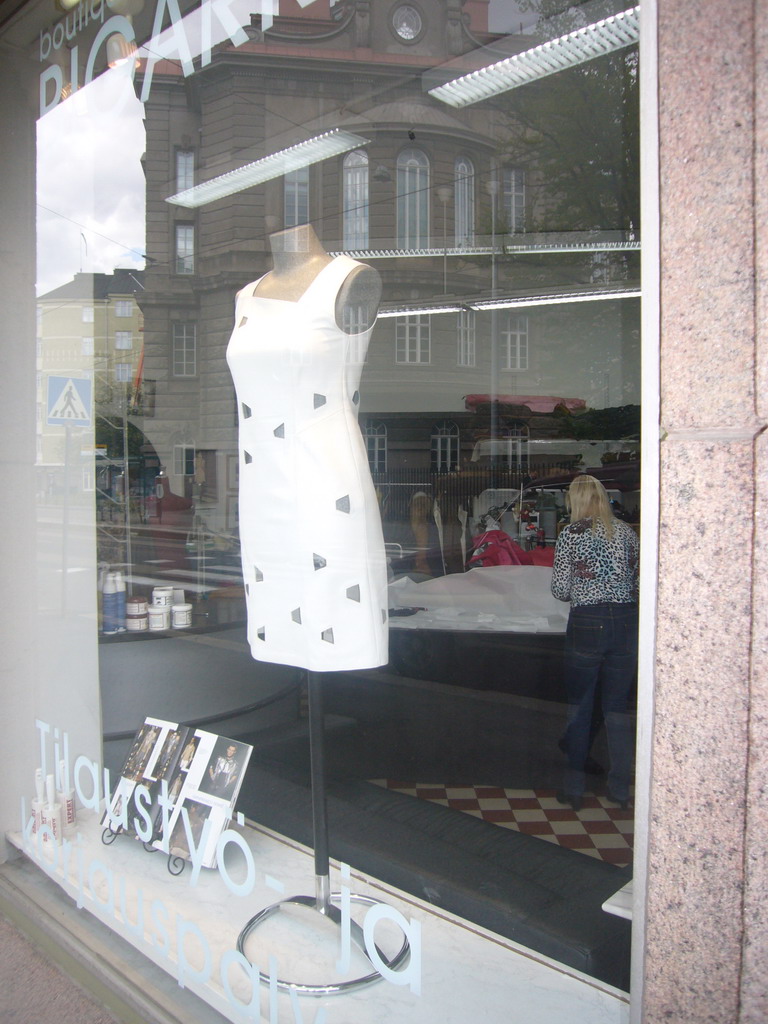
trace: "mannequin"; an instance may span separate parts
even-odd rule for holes
[[[273,257],[273,270],[257,282],[254,294],[262,297],[297,302],[323,268],[334,260],[324,249],[311,225],[303,225],[274,233],[270,237],[270,245]],[[344,308],[351,306],[362,306],[366,310],[362,313],[364,329],[372,327],[375,321],[382,292],[381,279],[373,268],[358,264],[342,284],[337,296],[335,307],[337,325],[344,330]]]
[[[345,256],[331,257],[323,248],[311,226],[305,225],[270,235],[275,269],[238,292],[235,325],[226,354],[237,392],[240,417],[240,534],[251,652],[256,659],[321,671],[376,667],[387,662],[386,563],[380,517],[357,419],[360,378],[370,333],[376,318],[382,283],[376,271]]]
[[[308,224],[270,235],[275,269],[238,292],[235,325],[226,354],[237,392],[239,416],[240,539],[248,616],[248,638],[254,658],[307,669],[316,896],[296,896],[264,909],[246,924],[237,943],[240,953],[250,931],[286,903],[315,909],[341,927],[343,917],[331,898],[324,758],[322,672],[376,667],[387,663],[387,572],[379,509],[357,420],[360,376],[381,293],[380,275],[346,256],[330,257]],[[373,981],[380,975],[374,971],[363,978],[333,986],[300,986],[303,992],[320,995]],[[352,921],[351,938],[364,950],[363,930]],[[408,941],[388,966],[392,969],[409,956]],[[275,980],[279,990],[294,990],[297,983]],[[259,978],[270,985],[274,982],[262,972]]]

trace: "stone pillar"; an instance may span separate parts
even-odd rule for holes
[[[661,271],[661,493],[657,645],[652,755],[643,1022],[758,1024],[768,1019],[766,975],[768,873],[766,867],[768,749],[768,667],[766,655],[766,526],[768,493],[765,282],[766,260],[766,6],[757,0],[686,2],[658,0]]]

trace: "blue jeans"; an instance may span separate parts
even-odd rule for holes
[[[568,795],[581,796],[585,788],[584,765],[589,749],[591,722],[596,690],[599,682],[610,757],[610,768],[607,781],[610,793],[617,800],[628,800],[634,737],[629,702],[636,674],[638,641],[637,604],[605,604],[571,607],[566,634],[565,655],[565,680],[568,704],[568,719],[565,737],[568,759],[564,789]]]

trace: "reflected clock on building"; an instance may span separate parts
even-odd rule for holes
[[[412,5],[403,4],[396,8],[392,16],[392,22],[394,30],[401,40],[410,42],[415,40],[422,32],[423,24],[421,15],[417,8]]]

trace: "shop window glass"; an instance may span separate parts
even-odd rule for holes
[[[172,331],[172,365],[174,377],[194,377],[197,373],[197,324],[178,322],[173,324]]]
[[[400,248],[420,248],[429,245],[429,206],[430,198],[429,189],[430,179],[428,158],[422,151],[413,148],[402,151],[398,156],[397,163],[397,243]]]
[[[503,370],[523,371],[528,369],[528,318],[507,311],[504,315],[501,330],[501,334],[503,358],[502,366]]]
[[[187,150],[176,150],[176,191],[179,192],[192,188],[194,184],[194,152]]]
[[[396,326],[396,363],[411,363],[422,364],[431,362],[431,325],[429,316],[418,314],[417,315],[397,317]]]
[[[305,167],[286,174],[284,180],[284,224],[286,228],[307,224],[309,220],[309,169]]]
[[[194,447],[179,445],[174,446],[174,474],[178,476],[193,476],[195,472],[195,451]]]
[[[371,472],[378,473],[386,472],[387,466],[387,430],[385,425],[380,423],[366,424],[364,432],[368,462]]]
[[[452,471],[457,469],[459,464],[459,450],[460,436],[458,426],[453,422],[446,421],[436,426],[433,430],[431,441],[431,467],[433,471],[438,472]]]
[[[456,159],[454,171],[455,185],[455,246],[465,246],[474,243],[475,227],[475,202],[474,193],[475,185],[474,166],[468,158],[463,156]]]
[[[525,230],[525,174],[521,168],[504,166],[501,173],[501,197],[502,211],[506,229],[508,233],[517,233]]]
[[[457,365],[461,367],[474,367],[476,363],[476,313],[472,310],[463,310],[457,316],[457,340],[458,344]]]
[[[283,472],[292,473],[294,403],[301,391],[312,422],[301,434],[312,451],[286,502],[273,497],[271,544],[286,556],[327,513],[319,507],[326,480],[353,458],[376,475],[368,512],[378,511],[391,577],[412,595],[388,621],[389,665],[323,676],[329,723],[340,724],[329,775],[345,785],[361,835],[379,803],[414,818],[398,879],[420,895],[413,855],[441,876],[435,890],[473,884],[460,876],[489,831],[502,851],[490,869],[509,864],[505,840],[515,841],[524,862],[540,866],[557,838],[545,825],[562,778],[558,744],[568,721],[562,671],[565,613],[541,583],[546,630],[537,611],[523,626],[505,603],[520,566],[469,564],[475,541],[493,522],[540,564],[542,581],[566,515],[564,489],[578,470],[607,475],[621,461],[622,491],[611,495],[632,519],[638,506],[639,318],[637,55],[633,47],[460,107],[432,95],[431,62],[440,79],[582,25],[585,11],[532,0],[515,25],[502,3],[386,5],[273,2],[242,13],[242,37],[217,39],[211,50],[152,64],[150,8],[133,18],[143,62],[121,102],[90,103],[109,77],[93,66],[94,82],[39,118],[36,444],[43,523],[73,500],[77,481],[96,490],[69,520],[80,525],[93,508],[91,607],[72,603],[72,619],[100,644],[103,694],[120,689],[119,654],[136,647],[131,696],[151,666],[150,690],[164,686],[177,719],[187,721],[185,652],[191,649],[216,695],[234,675],[248,679],[243,706],[259,705],[274,681],[292,696],[243,725],[263,787],[246,780],[238,810],[270,829],[291,829],[288,792],[307,783],[306,720],[294,666],[269,665],[250,656],[246,594],[261,582],[259,565],[243,564],[248,524],[241,511],[241,484],[266,445],[284,446]],[[531,945],[551,957],[544,933],[557,926],[574,949],[611,949],[610,985],[622,984],[600,899],[591,912],[579,895],[587,855],[562,839],[557,884],[564,893],[561,919],[514,875],[493,919],[474,922],[515,937],[515,893],[524,892]],[[280,232],[306,226],[330,256],[353,250],[378,275],[382,299],[373,328],[366,302],[302,282],[288,297],[252,291],[275,267]],[[104,630],[98,572],[104,567],[124,573],[136,596],[150,600],[160,584],[186,591],[196,635],[133,636]],[[230,338],[268,310],[282,325],[253,335],[296,380],[294,391],[275,384],[261,403],[236,395],[226,359]],[[49,103],[66,93],[65,71],[76,65],[82,84],[95,23],[62,61],[44,60]],[[321,537],[289,615],[291,627],[308,621],[301,602],[328,564]],[[616,831],[609,855],[594,843],[588,857],[619,876],[632,862],[631,842]],[[456,836],[448,864],[417,823],[424,809]],[[355,132],[348,149],[318,150],[296,167],[297,149],[338,130]],[[355,503],[343,490],[333,494],[329,529],[344,529]],[[339,405],[351,427],[350,445],[322,442]],[[467,597],[466,580],[508,579],[510,589]],[[414,7],[424,31],[407,50],[396,26],[411,19]],[[331,388],[317,370],[332,347],[341,375]],[[57,575],[49,592],[60,596],[80,579],[75,572]],[[346,552],[351,576],[364,576],[365,559]],[[108,768],[119,769],[115,743],[104,740]],[[607,766],[608,750],[600,732],[593,756]],[[240,660],[233,674],[220,668],[224,651]],[[597,785],[592,812],[610,817]],[[305,315],[324,337],[319,357]],[[484,898],[463,902],[482,918]],[[171,47],[173,11],[162,22]],[[567,837],[586,820],[572,815]],[[254,644],[266,623],[252,622]],[[356,577],[345,600],[357,602]],[[610,294],[618,280],[626,299]]]
[[[194,226],[186,224],[177,224],[175,230],[175,266],[177,274],[187,275],[195,273],[195,231]]]
[[[364,151],[355,151],[345,156],[343,166],[343,199],[344,247],[348,249],[364,249],[368,247],[369,227],[369,217],[368,198],[369,178],[368,157]]]

